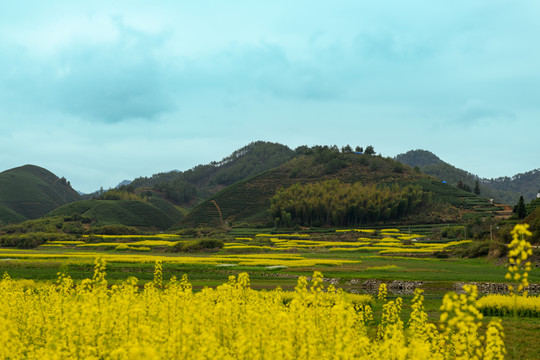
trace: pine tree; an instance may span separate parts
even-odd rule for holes
[[[524,219],[526,215],[526,207],[525,205],[523,196],[520,196],[518,203],[516,207],[516,213],[519,219]]]
[[[475,185],[474,190],[474,194],[479,195],[480,195],[480,192],[479,183],[477,179]]]

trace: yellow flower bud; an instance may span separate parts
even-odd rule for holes
[[[440,322],[446,322],[446,321],[448,318],[448,313],[444,312],[446,313],[442,313],[440,317]]]

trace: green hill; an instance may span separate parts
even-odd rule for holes
[[[4,206],[0,206],[0,225],[9,224],[19,223],[24,221],[27,220],[25,217]]]
[[[168,201],[154,192],[152,192],[152,196],[148,198],[148,202],[163,212],[175,222],[177,222],[184,217],[184,209],[174,205],[169,201]]]
[[[472,211],[477,208],[489,206],[488,200],[440,182],[394,160],[377,156],[362,155],[354,153],[342,153],[318,147],[313,151],[309,151],[276,168],[250,178],[238,182],[224,189],[196,207],[180,222],[179,226],[191,227],[203,224],[236,223],[240,222],[270,224],[273,220],[270,214],[270,200],[280,188],[286,188],[296,183],[304,184],[338,178],[341,182],[384,185],[403,184],[421,185],[424,190],[432,192],[434,201],[429,218],[423,218],[422,221],[460,221],[463,212]]]
[[[59,178],[48,170],[34,165],[26,165],[24,166],[12,169],[0,173],[0,207],[5,208],[0,210],[0,222],[5,223],[18,222],[27,219],[34,219],[44,215],[56,208],[68,203],[80,200],[80,196],[76,191],[72,189],[68,181],[64,178]]]
[[[540,187],[540,170],[533,170],[522,174],[518,174],[512,177],[502,177],[494,179],[487,179],[481,178],[464,170],[457,168],[443,161],[431,152],[424,150],[411,150],[409,152],[396,156],[396,160],[413,167],[418,166],[424,173],[445,181],[452,185],[456,186],[461,181],[472,189],[478,179],[482,196],[495,199],[498,202],[512,205],[517,203],[520,195],[524,196],[525,200],[530,201],[535,197]]]
[[[97,226],[110,225],[121,225],[163,229],[167,229],[181,218],[181,216],[176,209],[169,208],[165,211],[148,202],[129,200],[84,200],[65,205],[49,213],[47,216],[68,216],[76,213],[97,220],[93,225]]]
[[[285,163],[294,157],[296,153],[285,145],[274,143],[259,141],[250,144],[234,152],[220,161],[204,165],[199,165],[187,171],[173,171],[165,173],[156,174],[151,177],[143,177],[135,179],[128,187],[134,190],[142,188],[150,188],[161,191],[168,198],[178,204],[186,206],[191,206],[203,200],[216,193],[225,187],[243,179],[251,177]]]

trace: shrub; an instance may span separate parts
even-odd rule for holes
[[[441,259],[445,258],[449,258],[449,256],[448,252],[443,250],[444,251],[437,251],[432,254],[437,258]]]
[[[491,244],[489,241],[479,240],[477,241],[473,241],[469,243],[462,248],[454,250],[454,253],[458,256],[470,258],[475,258],[489,255]]]
[[[37,247],[49,241],[66,241],[75,240],[75,237],[73,236],[61,233],[54,233],[34,232],[36,233],[18,234],[4,235],[0,237],[0,246],[5,247],[14,247],[28,249]]]
[[[198,243],[202,250],[203,249],[210,249],[223,248],[224,244],[225,243],[221,240],[215,239],[201,239],[203,240],[199,240]]]
[[[214,239],[200,239],[202,240],[190,241],[182,241],[173,246],[171,250],[174,252],[188,252],[209,251],[216,251],[224,247],[224,243],[222,240]]]

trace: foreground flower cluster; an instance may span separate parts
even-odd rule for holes
[[[508,295],[496,294],[489,295],[482,298],[477,302],[477,306],[484,314],[492,316],[505,316],[536,317],[540,317],[540,297],[536,296],[528,296],[528,274],[531,270],[533,264],[527,258],[533,254],[531,243],[525,238],[533,234],[528,230],[529,224],[517,224],[512,231],[513,238],[512,242],[508,244],[509,252],[509,263],[508,272],[505,278],[515,282],[507,288],[512,293]]]
[[[402,299],[384,301],[382,317],[375,327],[372,309],[367,303],[376,300],[369,298],[361,299],[322,285],[322,274],[316,272],[309,284],[305,277],[300,278],[293,296],[280,290],[266,292],[251,290],[248,275],[244,273],[215,289],[208,288],[194,293],[185,275],[180,281],[173,280],[165,286],[162,282],[161,263],[157,262],[153,281],[138,289],[134,277],[119,286],[108,286],[105,276],[105,263],[97,259],[93,278],[75,287],[70,277],[60,275],[58,285],[29,287],[5,275],[0,284],[0,358],[19,359],[153,359],[394,359],[503,358],[505,352],[500,323],[489,323],[485,337],[478,333],[481,316],[474,306],[476,292],[472,288],[463,296],[450,296],[444,299],[444,312],[440,328],[428,322],[421,290],[417,290],[410,319],[405,322],[401,319]]]
[[[540,296],[522,296],[510,295],[492,294],[480,298],[477,302],[477,306],[482,313],[489,316],[508,316],[531,317],[540,317]]]

